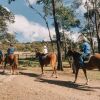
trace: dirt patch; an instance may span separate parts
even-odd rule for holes
[[[33,68],[26,70],[20,70],[20,74],[18,75],[0,75],[0,100],[100,100],[100,80],[97,78],[93,77],[93,78],[94,79],[90,78],[89,85],[84,85],[85,81],[84,75],[83,75],[81,71],[80,71],[77,83],[75,84],[73,83],[74,77],[71,70],[66,68],[64,72],[58,72],[58,78],[52,77],[51,78],[51,74],[52,72],[47,67],[45,70],[45,75],[41,77],[40,75],[41,71],[40,68],[36,67],[38,68]],[[89,72],[89,76],[90,75],[92,72]]]

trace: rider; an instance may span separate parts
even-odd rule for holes
[[[48,53],[48,49],[46,45],[44,45],[43,52],[43,54],[47,54]]]
[[[84,61],[88,59],[90,55],[91,51],[91,49],[90,45],[85,37],[84,39],[83,37],[83,42],[81,46],[81,49],[82,53],[80,62],[83,64],[84,64]]]
[[[14,49],[13,44],[10,44],[10,46],[7,51],[8,56],[12,54],[14,54],[15,50],[15,47]]]
[[[89,43],[88,44],[87,39],[83,39],[82,49],[83,55],[82,53],[84,61],[86,58],[90,56],[91,51],[91,47]]]

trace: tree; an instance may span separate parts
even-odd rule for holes
[[[62,33],[61,37],[63,41],[62,44],[63,42],[63,46],[65,53],[65,58],[66,60],[66,55],[67,49],[68,45],[67,47],[68,42],[67,41],[68,37],[64,36],[67,34],[65,34],[65,30],[69,31],[72,27],[79,27],[80,23],[81,22],[77,19],[75,17],[73,10],[68,7],[65,7],[62,3],[62,6],[56,10],[57,12],[57,17],[59,25],[60,29],[61,27],[62,32],[60,33]]]
[[[43,11],[45,11],[46,16],[50,16],[49,15],[53,17],[54,22],[54,26],[56,35],[56,39],[57,49],[58,63],[58,65],[57,69],[59,70],[63,70],[62,63],[61,50],[60,37],[59,27],[58,24],[56,14],[56,10],[58,2],[59,1],[61,0],[54,1],[56,0],[38,0],[37,3],[39,4],[43,4],[44,6],[43,7]]]
[[[49,35],[51,43],[52,50],[54,51],[53,43],[50,30],[49,26],[46,15],[46,10],[44,6],[45,11],[44,9],[44,15],[41,13],[31,5],[29,0],[26,0],[30,8],[34,10],[32,11],[35,11],[45,22],[46,26],[48,30]]]
[[[86,2],[84,6],[85,6],[87,10],[87,14],[86,12],[85,17],[88,21],[88,23],[85,27],[87,26],[87,33],[90,33],[91,37],[91,42],[92,40],[92,34],[95,33],[96,33],[96,35],[98,43],[98,51],[100,54],[100,0],[86,0]],[[80,5],[78,7],[82,4],[82,1],[83,0],[75,0],[76,4]],[[80,1],[81,3],[79,3]]]
[[[15,43],[19,41],[15,39],[15,35],[10,33],[5,33],[7,34],[0,34],[0,41],[3,43]]]
[[[14,21],[14,15],[4,7],[0,5],[0,33],[6,33],[7,31],[7,22],[9,22],[13,23]]]
[[[46,15],[48,16],[52,16],[54,21],[54,25],[55,29],[56,37],[57,50],[58,54],[58,69],[62,70],[63,68],[62,69],[62,64],[61,49],[61,35],[59,31],[61,28],[64,29],[70,30],[69,29],[71,28],[69,27],[74,27],[78,25],[79,24],[79,20],[76,20],[74,14],[72,13],[74,12],[69,9],[71,8],[65,7],[63,5],[62,0],[55,0],[57,1],[53,0],[38,0],[37,3],[40,4],[44,4],[43,11],[45,11]]]
[[[56,35],[57,41],[56,40],[57,44],[58,58],[58,68],[56,69],[61,70],[63,70],[62,63],[61,50],[61,43],[60,45],[61,41],[60,38],[60,34],[58,25],[56,17],[56,13],[55,6],[55,2],[56,1],[52,0],[52,4],[53,10],[52,8],[54,22]]]

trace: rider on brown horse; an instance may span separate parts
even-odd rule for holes
[[[13,44],[10,44],[10,46],[7,51],[7,54],[5,56],[5,61],[4,70],[5,68],[7,63],[9,63],[11,67],[13,65],[14,59],[14,55],[15,47],[14,49]]]
[[[8,56],[12,54],[14,54],[15,48],[14,49],[13,44],[10,44],[10,46],[7,51]]]
[[[14,55],[15,49],[13,46],[13,44],[10,44],[10,46],[7,51],[7,55],[6,55],[8,62],[10,61],[12,61]],[[13,62],[9,62],[11,63]]]

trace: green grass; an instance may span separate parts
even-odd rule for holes
[[[39,65],[39,62],[37,60],[31,61],[33,60],[19,60],[19,64],[24,67],[28,67],[27,66],[31,67],[35,67]]]

